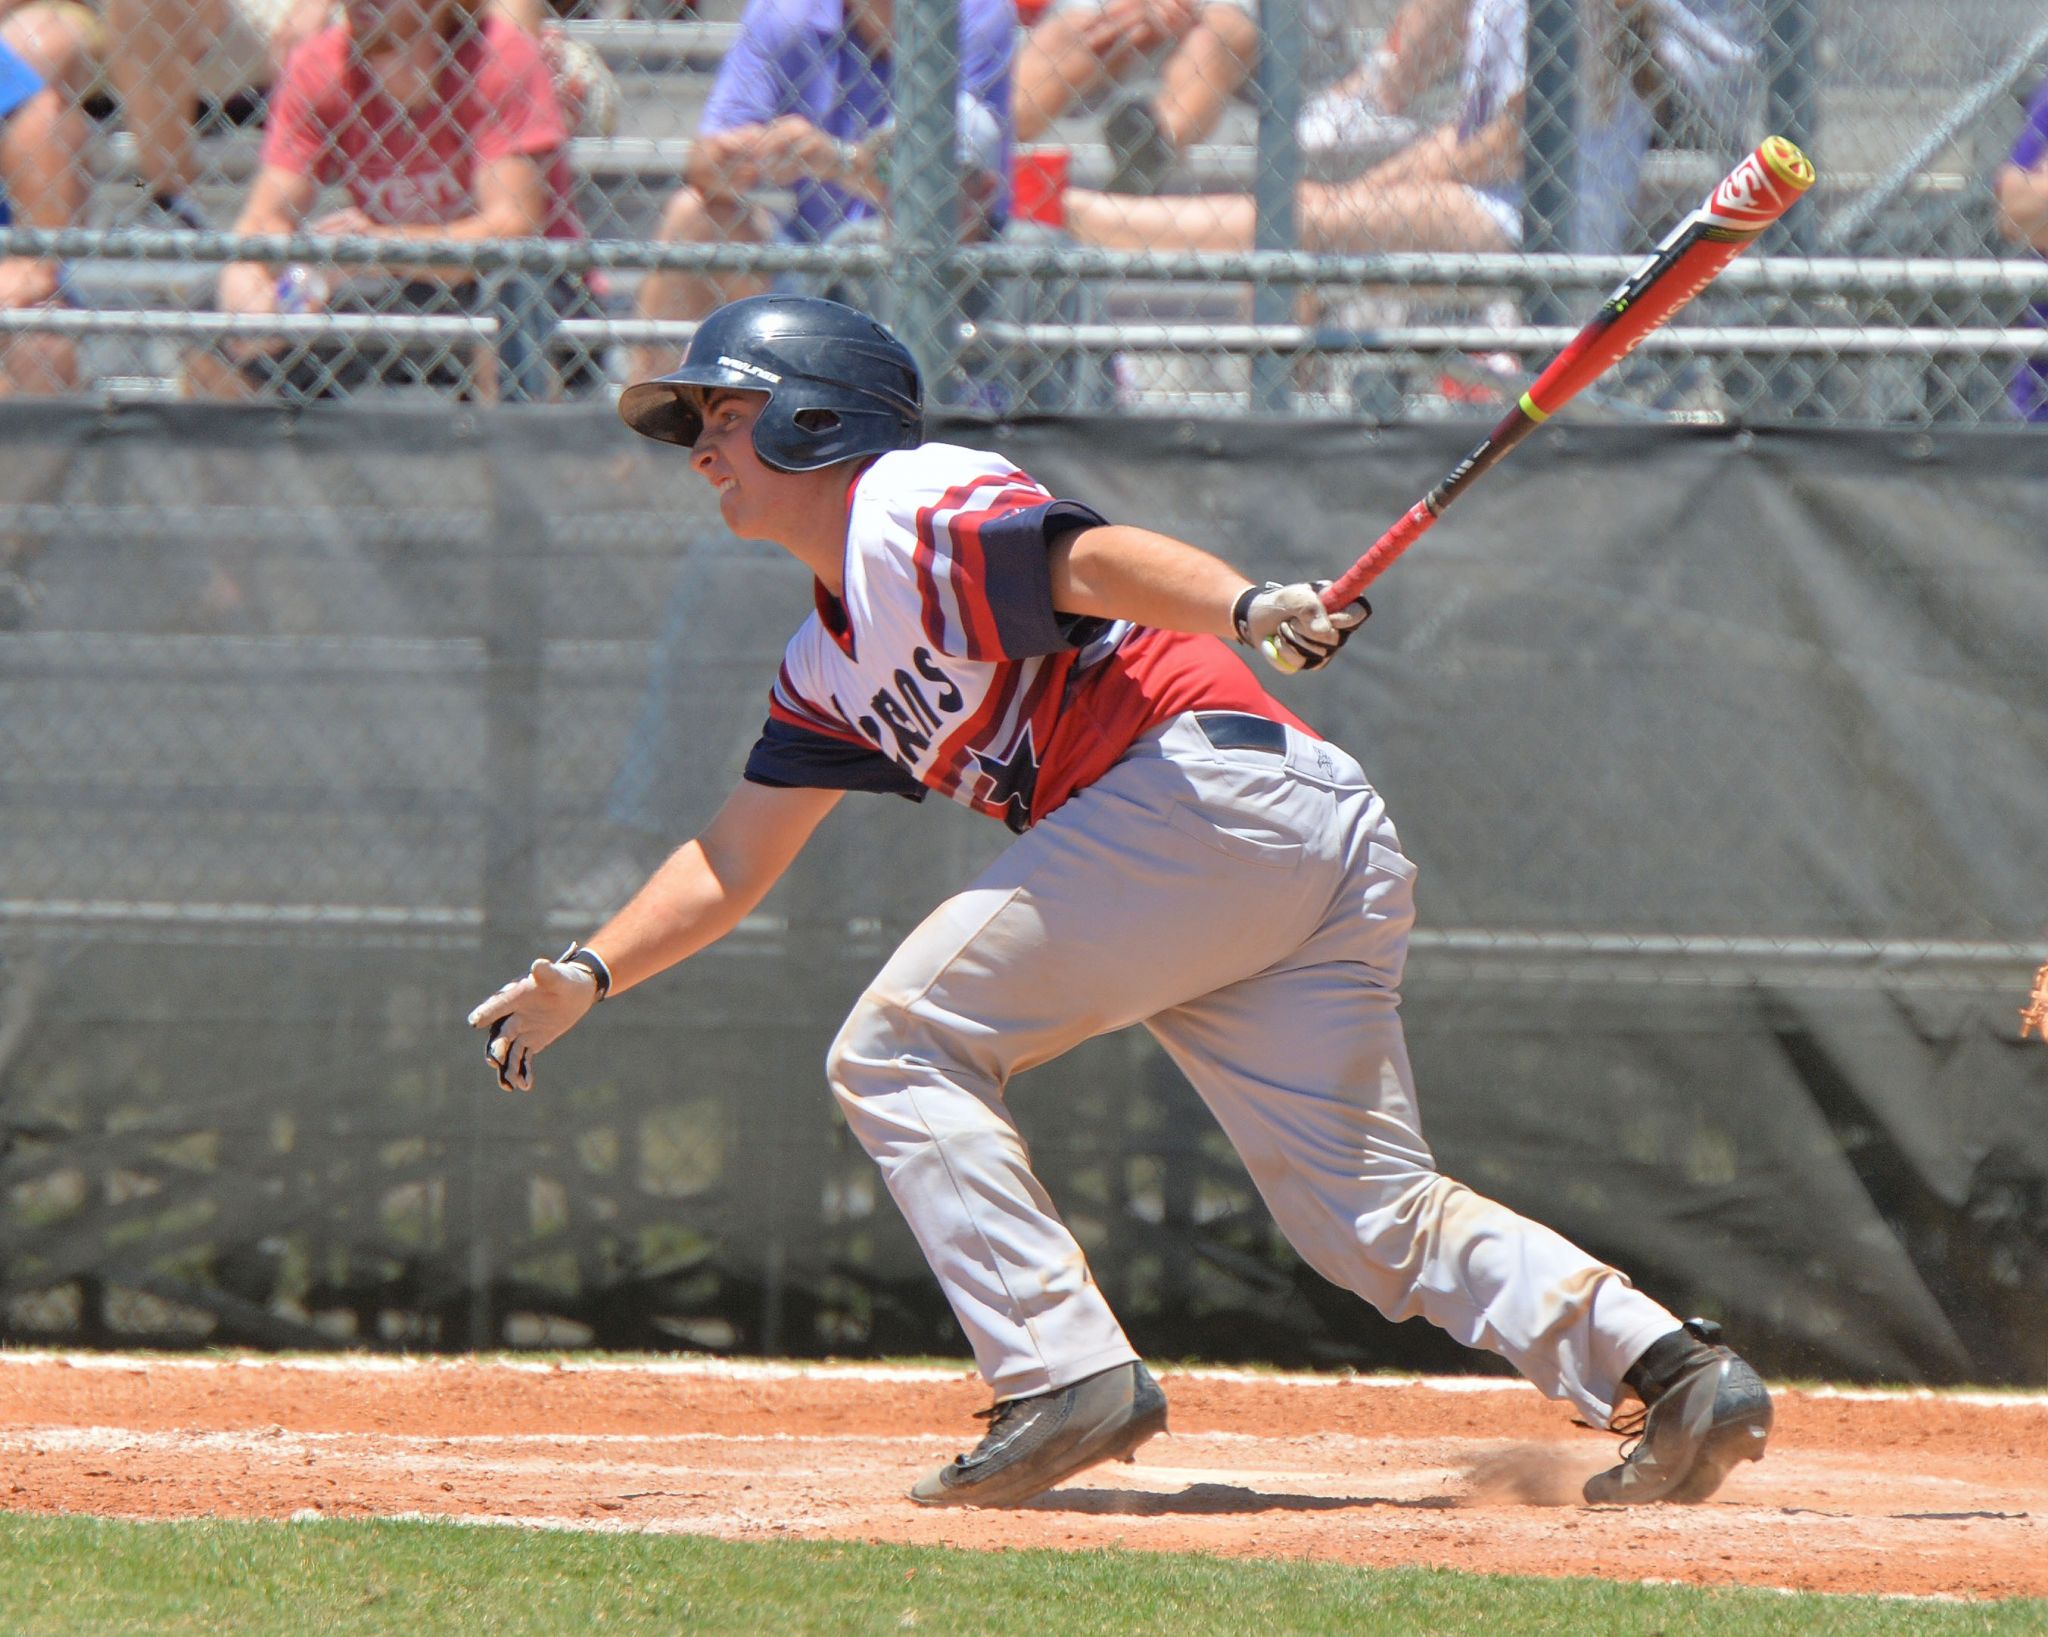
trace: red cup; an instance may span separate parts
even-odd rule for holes
[[[1065,225],[1064,195],[1069,182],[1069,152],[1062,148],[1047,148],[1028,152],[1020,151],[1014,156],[1012,178],[1013,187],[1012,214],[1016,220],[1034,222],[1058,228]]]

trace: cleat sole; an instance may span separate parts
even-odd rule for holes
[[[1765,1452],[1771,1418],[1767,1414],[1737,1421],[1716,1428],[1704,1442],[1698,1458],[1684,1478],[1663,1499],[1674,1504],[1697,1504],[1714,1495],[1734,1467],[1746,1461],[1761,1461]]]

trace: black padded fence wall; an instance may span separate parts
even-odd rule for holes
[[[544,1059],[534,1096],[498,1092],[462,1014],[531,958],[588,929],[602,904],[716,809],[758,728],[780,645],[810,605],[805,576],[775,549],[732,541],[679,453],[632,440],[601,411],[52,409],[0,405],[0,946],[0,1338],[12,1344],[678,1348],[835,1355],[962,1351],[937,1289],[823,1087],[822,1058],[840,1017],[899,935],[1003,845],[1001,828],[936,803],[849,799],[767,904],[724,944],[600,1013]],[[2048,1382],[2048,1047],[2017,1039],[2017,1009],[2048,930],[2048,487],[2025,433],[1741,432],[1558,425],[1488,478],[1375,590],[1376,616],[1331,672],[1273,684],[1289,705],[1366,762],[1422,871],[1405,1009],[1429,1133],[1447,1171],[1580,1239],[1674,1307],[1723,1316],[1767,1371],[1891,1380]],[[1147,1035],[1128,1032],[1020,1078],[1011,1096],[1040,1168],[1140,1345],[1154,1354],[1364,1367],[1487,1368],[1417,1322],[1393,1327],[1295,1261],[1214,1125]],[[1205,544],[1263,576],[1333,573],[1460,455],[1474,429],[1116,421],[938,429],[1006,452],[1057,492]]]

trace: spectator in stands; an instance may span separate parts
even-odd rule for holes
[[[2048,256],[2048,80],[2032,96],[2024,125],[2006,164],[2001,167],[1996,182],[2000,231],[2006,239]],[[2010,401],[2015,414],[2024,421],[2048,424],[2048,356],[2038,353],[2022,359],[2011,381]],[[2034,307],[2033,324],[2048,327],[2048,302]]]
[[[1301,247],[1321,251],[1503,252],[1520,247],[1522,222],[1522,117],[1528,0],[1409,0],[1393,37],[1420,42],[1441,38],[1447,5],[1463,13],[1448,19],[1449,35],[1463,45],[1460,100],[1454,117],[1354,179],[1331,183],[1304,181],[1296,194],[1296,230]],[[1585,13],[1597,47],[1583,84],[1578,142],[1578,197],[1569,242],[1582,253],[1624,249],[1633,231],[1635,196],[1653,125],[1651,110],[1666,56],[1658,51],[1654,0],[1602,0]],[[1233,250],[1252,246],[1256,208],[1250,195],[1131,198],[1072,189],[1064,207],[1068,229],[1084,242],[1111,248]],[[1419,67],[1449,55],[1422,47]]]
[[[819,243],[842,227],[875,217],[883,191],[862,150],[890,124],[893,0],[750,0],[705,107],[684,173],[684,184],[668,201],[657,234],[665,242]],[[1016,26],[1011,0],[960,0],[960,92],[999,131],[1000,176],[1008,176],[1009,72]],[[659,271],[647,276],[637,308],[646,319],[691,319],[770,285],[765,277]],[[648,345],[634,350],[634,379],[665,373],[680,348]],[[756,196],[763,189],[788,189],[793,208],[777,219]]]
[[[122,215],[158,228],[206,230],[210,225],[196,195],[195,129],[202,103],[256,105],[266,82],[262,42],[271,0],[91,0],[0,0],[10,28],[19,30],[17,48],[53,88],[88,108],[110,97],[134,143],[137,197],[145,207],[155,206],[156,221]]]
[[[484,11],[515,23],[536,40],[547,63],[566,125],[572,136],[607,138],[616,131],[620,98],[616,78],[589,44],[571,38],[549,16],[542,0],[487,0]],[[341,16],[340,0],[280,0],[255,0],[235,0],[240,6],[267,6],[275,13],[268,32],[267,51],[275,73],[280,73],[296,45],[331,26]]]
[[[1258,0],[1053,0],[1019,50],[1014,90],[1018,140],[1035,141],[1073,105],[1095,105],[1110,88],[1146,78],[1154,88],[1125,96],[1110,110],[1102,127],[1114,164],[1107,188],[1114,192],[1156,193],[1179,156],[1215,129],[1232,97],[1243,94],[1257,63],[1261,36]],[[1355,0],[1304,0],[1298,12],[1304,40],[1299,72],[1308,95],[1297,130],[1303,149],[1313,154],[1384,143],[1409,131],[1397,115],[1375,106],[1368,72],[1359,70],[1353,45]]]
[[[351,204],[309,223],[312,234],[390,240],[395,256],[368,278],[351,275],[331,293],[289,286],[284,293],[306,308],[433,315],[509,308],[498,285],[458,266],[429,267],[406,261],[407,240],[580,237],[563,148],[567,134],[546,66],[531,37],[496,15],[480,16],[461,0],[348,0],[343,19],[296,48],[271,100],[260,170],[235,228],[246,233],[282,234],[299,230],[325,184],[345,188]],[[223,348],[233,368],[204,353],[191,361],[194,386],[223,394],[269,385],[317,395],[388,373],[356,348],[326,342],[280,359],[281,342],[236,343]],[[281,268],[237,262],[220,276],[220,304],[231,313],[278,312]],[[588,298],[579,281],[566,281],[546,294],[546,310],[559,315],[582,310]],[[496,386],[486,360],[466,387],[490,397]],[[393,357],[388,363],[402,376],[418,372]]]
[[[0,224],[53,229],[75,224],[82,216],[86,185],[87,123],[74,101],[44,81],[6,40],[6,30],[0,28]],[[0,394],[59,392],[76,385],[77,365],[74,343],[55,333],[25,333],[0,339]],[[0,261],[0,308],[14,310],[65,304],[60,265],[47,259],[12,257]]]
[[[171,226],[205,229],[210,225],[196,200],[194,138],[200,91],[199,68],[211,42],[223,33],[227,16],[223,0],[102,0],[107,35],[106,76],[121,110],[122,122],[135,141],[137,181]]]
[[[1018,51],[1013,91],[1019,140],[1033,141],[1074,103],[1091,104],[1110,86],[1140,75],[1157,75],[1156,91],[1128,98],[1112,110],[1103,128],[1116,166],[1109,185],[1115,191],[1155,191],[1178,153],[1213,130],[1229,101],[1251,74],[1258,56],[1259,24],[1256,0],[1055,0]]]

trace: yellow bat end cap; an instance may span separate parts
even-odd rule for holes
[[[1759,150],[1760,157],[1775,177],[1787,187],[1803,192],[1816,181],[1816,171],[1810,160],[1796,144],[1781,136],[1771,136],[1763,142]]]

